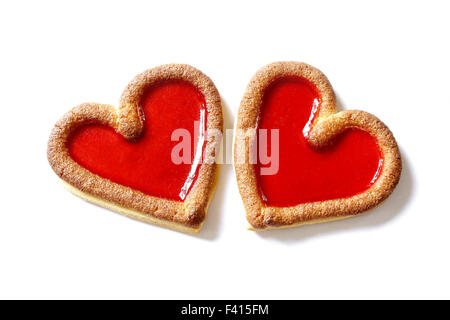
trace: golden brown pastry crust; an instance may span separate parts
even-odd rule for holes
[[[377,139],[383,156],[383,166],[378,178],[372,186],[364,192],[351,197],[310,203],[306,203],[290,207],[274,207],[268,206],[261,200],[258,189],[254,167],[248,160],[248,156],[245,156],[245,161],[238,161],[238,156],[242,156],[241,152],[249,153],[249,147],[256,135],[256,131],[251,135],[247,136],[247,143],[243,143],[236,138],[234,145],[234,165],[239,188],[246,210],[247,219],[253,230],[262,230],[291,227],[304,224],[308,224],[340,219],[361,213],[378,205],[391,194],[398,182],[401,172],[401,159],[398,147],[393,135],[386,125],[373,115],[362,111],[347,111],[337,112],[335,95],[331,85],[325,75],[317,69],[304,63],[294,62],[275,62],[260,69],[251,80],[242,99],[238,113],[236,130],[256,129],[264,92],[268,85],[278,78],[288,76],[297,76],[305,78],[317,87],[321,102],[317,113],[307,137],[312,147],[320,148],[331,142],[340,133],[351,126],[367,131]]]
[[[118,108],[108,105],[93,103],[84,103],[74,108],[62,117],[56,124],[50,135],[47,154],[50,165],[60,178],[81,192],[76,193],[81,196],[85,195],[88,200],[135,218],[175,229],[194,233],[199,231],[206,218],[207,208],[212,197],[214,189],[214,185],[218,169],[215,161],[211,161],[215,156],[221,141],[214,136],[208,136],[205,149],[205,158],[203,163],[200,167],[197,179],[183,203],[147,195],[139,191],[118,184],[92,173],[75,162],[69,155],[67,141],[71,134],[79,127],[88,123],[98,123],[110,126],[127,139],[139,138],[143,125],[139,104],[140,100],[146,89],[156,83],[167,80],[183,80],[192,83],[204,96],[208,113],[206,129],[223,132],[223,121],[221,101],[220,96],[212,80],[200,71],[188,65],[178,64],[169,64],[150,69],[136,76],[128,85],[122,94]]]

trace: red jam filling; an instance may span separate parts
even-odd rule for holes
[[[308,145],[305,136],[320,105],[320,97],[314,85],[302,78],[286,77],[277,80],[267,88],[264,96],[258,125],[259,129],[279,129],[279,164],[278,173],[271,175],[261,175],[261,168],[267,168],[274,164],[262,164],[259,157],[256,167],[257,178],[262,199],[267,205],[283,207],[297,205],[303,203],[342,198],[346,198],[365,191],[375,182],[382,168],[382,155],[378,144],[375,138],[365,131],[354,128],[346,130],[333,145],[320,151],[314,150]],[[270,157],[272,150],[270,130],[268,130],[266,154]]]
[[[197,178],[198,172],[200,166],[198,153],[203,153],[204,143],[201,135],[206,125],[206,106],[204,97],[192,84],[182,81],[165,81],[149,88],[142,98],[141,105],[145,118],[143,135],[131,143],[109,126],[95,124],[82,126],[72,135],[68,142],[70,156],[78,163],[93,173],[117,183],[140,191],[146,194],[173,200],[183,201]],[[191,145],[190,163],[175,164],[171,157],[173,148],[183,141],[179,136],[176,141],[172,141],[172,132],[177,129],[185,129],[190,133]],[[179,153],[183,157],[183,150]],[[194,139],[200,142],[195,144]]]

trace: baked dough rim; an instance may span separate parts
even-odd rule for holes
[[[205,158],[199,169],[198,176],[190,191],[184,201],[175,201],[148,195],[128,187],[118,184],[94,174],[78,164],[69,156],[67,141],[71,134],[78,128],[86,124],[97,123],[110,126],[127,139],[131,140],[140,136],[143,125],[143,121],[139,104],[142,96],[149,87],[157,83],[168,80],[182,80],[192,83],[204,96],[208,114],[206,128],[206,132],[218,130],[223,134],[223,119],[221,99],[218,91],[210,78],[194,67],[184,64],[167,64],[144,71],[135,77],[127,86],[122,94],[118,107],[96,103],[84,103],[77,106],[64,115],[56,124],[51,132],[48,144],[47,155],[49,163],[57,175],[66,183],[75,189],[69,191],[79,191],[77,195],[91,202],[136,219],[184,232],[193,233],[199,232],[206,218],[208,207],[214,193],[218,177],[218,166],[215,160],[222,141],[213,135],[207,136],[204,154]]]
[[[240,193],[243,201],[250,230],[259,231],[273,229],[294,227],[302,225],[338,220],[365,212],[377,206],[387,198],[395,188],[400,178],[402,167],[400,152],[396,141],[392,133],[384,123],[373,115],[363,111],[353,110],[337,111],[335,94],[329,81],[321,71],[305,63],[289,61],[290,62],[274,62],[259,69],[250,81],[241,101],[234,130],[253,130],[257,128],[257,121],[260,111],[263,95],[266,89],[274,80],[289,76],[298,76],[306,79],[316,86],[320,99],[320,105],[311,126],[308,137],[308,142],[314,147],[323,147],[346,129],[352,127],[359,128],[368,132],[376,138],[380,146],[383,159],[383,166],[375,183],[367,190],[351,197],[307,203],[286,207],[275,207],[266,205],[262,200],[259,194],[254,167],[245,155],[245,162],[238,163],[238,158],[240,151],[249,154],[249,147],[256,135],[256,129],[253,134],[239,138],[235,136],[233,147],[233,164]],[[249,140],[245,142],[237,141],[244,138]]]

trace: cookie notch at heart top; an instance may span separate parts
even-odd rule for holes
[[[337,112],[335,95],[331,85],[325,75],[317,69],[304,63],[294,62],[277,62],[268,65],[259,70],[251,80],[242,99],[238,114],[235,131],[244,133],[243,135],[235,134],[234,151],[233,160],[239,189],[246,211],[246,216],[252,230],[263,230],[292,227],[307,224],[318,223],[346,218],[366,211],[378,205],[390,195],[398,183],[401,172],[401,160],[399,151],[396,141],[388,127],[377,118],[369,113],[353,110]],[[306,80],[315,87],[320,101],[316,110],[312,112],[309,124],[309,130],[303,134],[309,146],[314,149],[321,149],[333,144],[333,141],[349,128],[355,128],[367,132],[377,140],[382,159],[382,167],[375,180],[368,189],[360,193],[347,197],[327,199],[320,201],[305,202],[290,206],[271,206],[263,200],[258,181],[257,168],[250,160],[250,147],[256,140],[256,135],[265,92],[277,79],[292,77]],[[300,133],[304,128],[299,128]]]
[[[208,207],[214,192],[218,177],[218,170],[215,158],[219,149],[220,141],[215,135],[206,135],[203,151],[203,161],[197,170],[196,179],[183,201],[170,200],[147,194],[129,187],[119,184],[93,173],[82,166],[71,157],[69,151],[69,139],[77,130],[85,125],[97,124],[112,128],[130,142],[140,137],[143,131],[145,121],[142,114],[141,100],[146,91],[153,86],[166,81],[182,81],[193,85],[203,96],[207,113],[206,126],[206,131],[222,132],[223,120],[220,96],[212,80],[200,71],[188,65],[178,64],[169,64],[150,69],[136,76],[128,85],[122,94],[118,109],[110,105],[94,103],[84,103],[74,108],[62,117],[56,124],[50,135],[47,152],[49,163],[57,175],[61,178],[68,190],[86,200],[133,218],[146,222],[189,233],[195,233],[199,232],[206,218]]]

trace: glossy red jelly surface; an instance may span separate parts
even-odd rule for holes
[[[259,129],[279,129],[279,169],[277,173],[272,175],[261,175],[261,167],[271,167],[271,164],[263,165],[258,156],[258,162],[255,166],[262,200],[268,205],[283,207],[304,203],[349,197],[367,190],[376,180],[382,168],[382,154],[375,138],[365,131],[354,128],[349,129],[342,134],[332,146],[320,151],[314,150],[309,146],[304,135],[315,116],[316,111],[320,108],[320,98],[314,86],[305,79],[301,78],[280,78],[268,87],[265,92],[259,122]],[[268,130],[268,153],[270,157],[272,148],[270,131]]]
[[[205,129],[207,113],[204,96],[192,84],[181,81],[167,81],[150,87],[142,98],[141,105],[145,117],[143,134],[140,138],[132,142],[128,141],[110,127],[99,125],[86,125],[78,129],[69,140],[69,153],[75,161],[93,173],[117,183],[140,191],[146,194],[168,199],[182,201],[190,190],[197,177],[200,164],[195,160],[195,150],[203,151],[205,146],[197,144],[197,148],[194,147],[194,139],[200,140],[201,135],[194,133],[194,124],[197,120],[197,127]],[[171,137],[174,130],[180,128],[188,130],[191,138],[191,163],[174,164],[171,157],[172,150],[181,140],[172,141]]]

